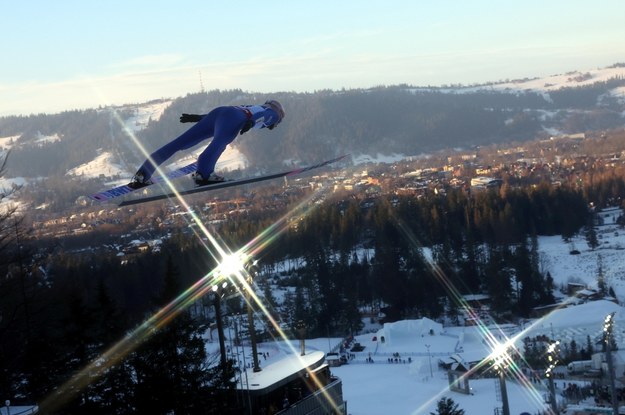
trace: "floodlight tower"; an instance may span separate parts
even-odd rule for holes
[[[492,366],[495,371],[498,375],[500,384],[501,394],[502,403],[503,415],[510,415],[509,405],[507,391],[505,380],[505,373],[508,367],[508,362],[510,361],[510,357],[504,345],[497,345],[496,349],[493,353],[493,361]]]
[[[252,304],[251,302],[252,298],[251,292],[252,288],[253,280],[258,274],[258,269],[255,263],[249,261],[244,267],[246,274],[246,280],[247,284],[245,284],[244,289],[248,320],[248,328],[252,348],[253,362],[253,372],[260,372],[261,370],[259,363],[257,348],[256,332],[253,313]]]
[[[250,337],[253,359],[253,371],[257,372],[261,371],[258,358],[257,351],[255,325],[253,319],[253,312],[251,303],[252,297],[252,288],[253,280],[258,273],[258,269],[254,260],[248,255],[244,253],[234,253],[223,257],[221,262],[218,266],[218,275],[224,279],[223,287],[228,289],[230,294],[243,293],[247,307],[248,326]]]
[[[605,317],[603,329],[606,359],[608,367],[609,377],[610,382],[612,406],[614,415],[618,415],[619,414],[614,371],[612,353],[613,330],[614,318],[614,312]]]
[[[214,297],[214,304],[218,334],[219,343],[220,351],[220,362],[222,369],[225,369],[227,360],[224,336],[223,322],[222,319],[221,302],[223,295],[223,291],[227,286],[227,284],[223,285],[213,285],[212,290]]]
[[[559,341],[552,341],[548,346],[546,355],[547,361],[547,367],[545,371],[545,375],[548,379],[549,383],[550,399],[551,408],[554,415],[558,413],[558,411],[555,390],[555,386],[553,376],[555,376],[553,372],[559,361]]]

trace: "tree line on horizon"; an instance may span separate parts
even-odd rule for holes
[[[489,91],[450,93],[434,88],[415,88],[405,85],[372,88],[364,90],[318,91],[311,93],[276,93],[271,96],[283,102],[287,111],[285,121],[272,132],[262,131],[241,136],[234,143],[249,160],[252,169],[265,169],[280,166],[283,160],[317,161],[345,153],[362,154],[416,154],[461,146],[465,147],[534,139],[547,127],[570,133],[621,127],[621,107],[607,92],[625,82],[620,78],[587,86],[549,91],[550,101],[534,91],[517,94]],[[143,155],[134,144],[127,124],[137,113],[128,106],[69,111],[53,114],[0,117],[0,137],[16,137],[11,144],[11,157],[8,166],[12,176],[66,178],[65,174],[71,169],[93,160],[104,151],[110,151],[131,171],[143,161]],[[217,106],[262,103],[268,96],[237,90],[212,90],[174,99],[158,120],[150,120],[144,128],[136,133],[136,138],[150,152],[171,140],[189,128],[190,124],[181,124],[178,119],[181,113],[205,113]],[[41,141],[40,137],[58,135],[60,140],[53,142]],[[545,110],[553,114],[548,119],[544,117]]]

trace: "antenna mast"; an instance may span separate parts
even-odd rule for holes
[[[202,78],[202,74],[200,70],[198,70],[200,85],[200,92],[203,93],[205,92],[205,90]]]

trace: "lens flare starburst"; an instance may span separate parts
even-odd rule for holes
[[[231,284],[241,293],[248,293],[244,297],[250,306],[262,312],[278,334],[289,346],[293,354],[297,354],[297,350],[290,343],[287,336],[265,305],[252,289],[252,279],[244,265],[254,257],[258,256],[288,228],[289,223],[306,215],[310,206],[315,206],[309,201],[319,197],[320,189],[303,199],[300,203],[237,251],[233,252],[207,229],[200,217],[195,213],[185,198],[178,194],[171,180],[166,180],[163,185],[176,195],[174,200],[184,209],[189,226],[193,223],[195,236],[203,245],[207,254],[220,265],[201,278],[172,301],[158,311],[130,333],[99,356],[43,400],[39,406],[43,412],[53,412],[71,400],[91,383],[113,366],[117,364],[136,348],[188,307],[220,286]],[[126,131],[142,154],[149,159],[149,154],[132,132],[126,129]],[[322,385],[315,374],[310,372],[309,377],[322,389]],[[333,407],[337,406],[331,397],[325,393],[325,398]],[[116,119],[123,126],[123,120],[117,114]],[[157,167],[157,174],[164,174]]]
[[[424,258],[430,274],[443,288],[449,299],[455,303],[457,307],[467,315],[472,317],[476,324],[483,343],[492,351],[490,355],[455,382],[462,382],[464,378],[486,369],[486,365],[492,365],[495,361],[498,368],[506,371],[509,377],[524,387],[522,389],[529,399],[541,405],[544,400],[542,394],[522,371],[518,363],[522,358],[516,349],[516,344],[531,330],[532,324],[526,327],[511,338],[497,325],[492,325],[480,317],[479,310],[475,310],[464,298],[460,290],[445,273],[439,264],[428,258]],[[423,249],[423,245],[413,231],[401,220],[394,218],[395,223],[402,235],[417,250]],[[413,414],[420,414],[445,394],[446,388],[420,406]],[[446,263],[446,269],[453,269],[450,263]],[[491,316],[488,321],[495,321]]]

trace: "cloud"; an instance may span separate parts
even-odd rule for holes
[[[207,61],[200,64],[188,62],[185,56],[176,54],[148,55],[127,60],[110,67],[116,70],[114,74],[70,79],[60,82],[29,82],[0,84],[0,115],[7,115],[60,112],[66,110],[135,103],[161,98],[174,98],[205,89],[240,89],[251,92],[267,93],[284,91],[307,92],[324,89],[363,88],[381,85],[408,84],[419,86],[463,83],[467,84],[546,75],[574,69],[582,69],[588,64],[579,64],[579,57],[568,48],[549,44],[535,47],[485,48],[466,49],[459,51],[422,51],[418,49],[386,50],[371,53],[365,48],[349,51],[335,43],[316,48],[290,48],[281,55],[266,56],[262,50],[252,57],[224,62]],[[558,66],[548,65],[547,56],[559,56]]]
[[[110,68],[117,70],[131,71],[136,70],[141,70],[146,67],[150,68],[154,67],[169,68],[180,66],[184,60],[183,56],[176,54],[162,54],[160,55],[148,55],[137,57],[110,65]]]
[[[140,102],[163,97],[173,97],[182,95],[181,89],[188,87],[190,92],[192,86],[172,75],[168,77],[167,72],[144,72],[97,78],[78,78],[60,82],[44,83],[34,82],[6,85],[0,86],[3,99],[0,103],[0,115],[24,115],[40,113],[53,113],[68,110],[92,108],[103,106]]]

